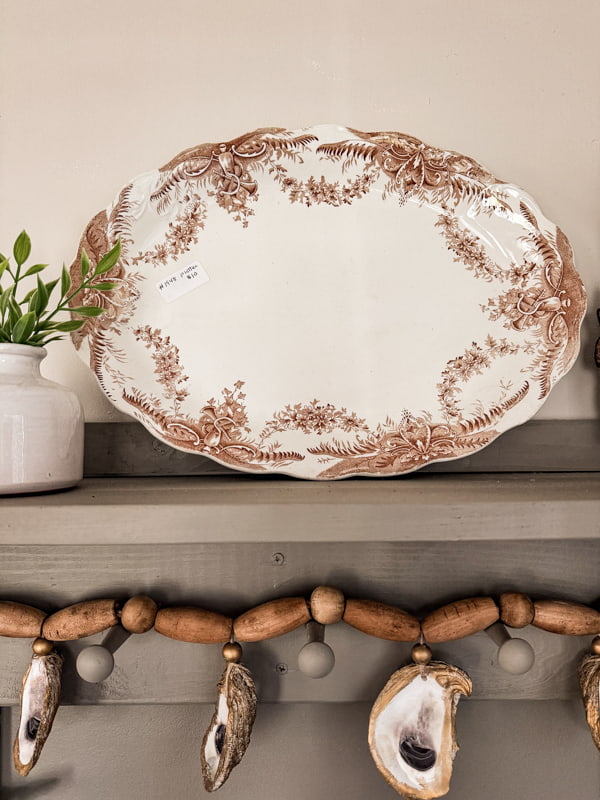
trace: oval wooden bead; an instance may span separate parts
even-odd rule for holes
[[[364,633],[384,640],[408,642],[417,639],[420,634],[420,625],[417,618],[405,611],[393,606],[376,601],[365,599],[348,598],[343,616],[343,621]]]
[[[307,601],[302,597],[291,597],[273,600],[258,606],[246,612],[235,619],[233,624],[234,636],[236,640],[246,642],[261,641],[285,634],[301,626],[311,619]]]
[[[102,599],[85,601],[67,607],[47,617],[42,628],[42,637],[51,641],[70,641],[86,637],[103,631],[119,623],[116,599]]]
[[[312,618],[321,624],[334,624],[338,622],[342,619],[345,607],[345,598],[343,592],[334,587],[328,586],[318,586],[312,592],[309,603]]]
[[[40,636],[43,621],[47,616],[45,612],[31,606],[11,601],[0,601],[0,636],[4,636],[16,638],[34,638]]]
[[[232,630],[232,619],[220,613],[194,607],[181,606],[162,608],[157,612],[153,628],[159,633],[170,638],[185,642],[211,644],[229,641]]]
[[[430,643],[451,641],[462,638],[483,630],[498,620],[500,611],[491,597],[475,597],[453,602],[436,610],[427,616],[422,624],[422,630],[426,641]]]
[[[142,595],[132,597],[126,601],[121,611],[120,617],[123,628],[131,633],[140,634],[149,631],[154,625],[158,609],[156,602],[152,598]]]
[[[523,628],[532,623],[534,616],[534,604],[530,597],[524,594],[517,592],[507,592],[500,595],[499,601],[500,619],[503,623],[512,628]]]
[[[532,624],[537,627],[550,632],[565,635],[583,635],[600,633],[600,612],[582,604],[572,602],[555,600],[543,600],[534,602],[535,615]]]

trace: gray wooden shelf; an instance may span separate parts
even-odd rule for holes
[[[78,488],[55,494],[3,498],[0,519],[0,545],[96,545],[258,542],[314,542],[473,541],[594,539],[600,536],[600,473],[577,473],[446,475],[420,473],[398,479],[353,479],[341,482],[305,482],[292,479],[258,479],[251,477],[187,477],[86,479]]]
[[[454,599],[511,590],[593,604],[600,594],[600,472],[505,474],[415,474],[397,479],[359,479],[322,483],[238,475],[210,477],[89,478],[73,490],[53,494],[6,497],[0,501],[0,598],[29,602],[50,612],[86,598],[111,597],[123,600],[135,593],[147,593],[163,604],[193,604],[235,615],[275,597],[305,594],[323,582],[337,586],[348,596],[368,597],[397,605],[419,615]],[[66,665],[63,697],[65,703],[148,703],[211,702],[222,665],[219,646],[184,644],[151,633],[132,637],[116,652],[116,672],[100,686],[86,684],[77,678],[73,663],[78,649],[103,639],[99,636],[65,645]],[[344,702],[372,700],[396,666],[407,662],[410,646],[375,640],[341,623],[328,628],[326,638],[338,655],[334,673],[319,682],[303,676],[294,663],[304,639],[303,629],[267,642],[246,645],[244,659],[255,673],[261,700]],[[534,669],[525,676],[508,676],[495,664],[495,646],[484,633],[436,648],[435,655],[464,667],[473,677],[475,698],[527,699],[575,698],[578,693],[576,666],[591,637],[560,637],[530,627],[515,633],[533,643],[538,656]],[[0,704],[17,704],[21,678],[31,653],[28,640],[1,639]],[[277,671],[277,664],[287,664],[287,672]]]

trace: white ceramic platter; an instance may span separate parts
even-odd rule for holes
[[[121,237],[122,258],[108,277],[119,284],[107,297],[88,291],[84,302],[104,304],[108,308],[73,337],[112,403],[138,419],[161,441],[245,471],[283,473],[311,479],[395,475],[478,451],[504,431],[529,419],[577,356],[585,296],[566,237],[521,189],[498,180],[469,157],[428,146],[412,136],[395,133],[365,133],[337,126],[321,126],[302,130],[262,129],[228,142],[193,146],[161,168],[137,177],[121,191],[113,205],[93,218],[81,240],[93,263]],[[80,281],[79,254],[71,270],[74,282]]]

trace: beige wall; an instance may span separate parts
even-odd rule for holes
[[[73,258],[82,228],[132,176],[162,164],[182,149],[201,142],[230,138],[259,126],[276,125],[294,128],[327,121],[369,130],[403,130],[439,146],[459,150],[478,159],[500,178],[519,184],[535,197],[546,213],[568,233],[590,298],[590,310],[584,328],[582,354],[572,372],[555,389],[538,416],[548,418],[589,418],[597,416],[597,381],[591,359],[596,323],[592,311],[600,302],[600,191],[600,103],[597,35],[600,28],[600,5],[593,0],[506,0],[502,3],[434,0],[310,0],[288,4],[273,0],[210,3],[199,0],[0,0],[0,248],[8,250],[21,227],[29,229],[38,259],[50,261],[56,269]],[[88,421],[118,419],[68,342],[52,346],[45,373],[74,387],[83,399]]]

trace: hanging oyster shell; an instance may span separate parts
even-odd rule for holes
[[[23,679],[20,702],[21,713],[18,731],[13,746],[13,756],[15,768],[21,776],[26,776],[36,763],[46,740],[51,730],[55,715],[60,702],[62,658],[58,652],[53,651],[46,655],[34,655]]]
[[[472,692],[472,683],[468,675],[460,669],[441,662],[432,662],[427,665],[413,664],[404,667],[393,674],[376,700],[370,716],[369,733],[369,746],[377,767],[387,782],[397,791],[411,800],[428,800],[442,796],[448,792],[452,770],[452,763],[458,747],[455,734],[455,719],[456,707],[461,694],[467,696]]]
[[[227,779],[231,771],[241,760],[249,744],[253,724],[255,719],[257,700],[253,679],[248,669],[240,663],[228,663],[218,686],[218,697],[216,707],[209,727],[202,742],[201,757],[203,779],[206,790],[210,792],[217,790]]]
[[[585,708],[586,712],[587,722],[591,732],[593,740],[597,748],[600,749],[600,655],[594,653],[584,657],[579,666],[579,679]]]

